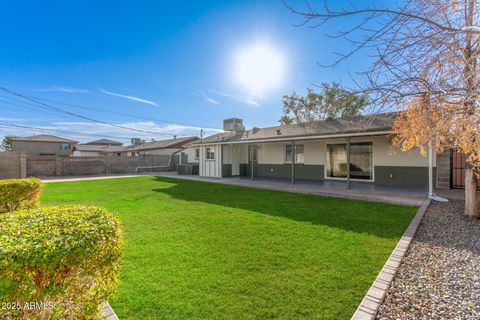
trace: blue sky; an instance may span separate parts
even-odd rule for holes
[[[324,32],[333,32],[345,26],[334,23],[320,29],[291,26],[303,20],[299,17],[291,14],[280,1],[20,1],[4,2],[0,14],[0,35],[2,42],[0,53],[0,86],[66,110],[92,118],[142,130],[182,135],[199,133],[200,128],[205,128],[209,134],[222,127],[222,120],[229,117],[243,118],[247,128],[277,125],[281,112],[281,96],[294,92],[303,93],[314,84],[335,81],[348,86],[352,84],[349,75],[367,68],[370,60],[367,52],[361,52],[335,69],[320,68],[317,63],[328,63],[334,60],[333,51],[348,50],[345,41],[326,37]],[[169,136],[123,130],[26,104],[5,93],[0,94],[0,137],[7,134],[30,135],[32,130],[5,127],[5,123],[76,132],[93,136],[49,132],[53,134],[85,141],[95,139],[94,134],[123,138],[138,136],[148,139],[161,139]],[[260,94],[247,90],[239,85],[232,75],[238,53],[261,42],[282,56],[285,71],[279,84],[274,88]],[[303,1],[292,1],[292,5],[302,6]]]

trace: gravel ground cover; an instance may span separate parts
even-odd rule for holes
[[[463,214],[463,201],[452,201],[448,203],[438,203],[432,202],[402,263],[395,278],[377,315],[377,319],[480,319],[480,220],[466,218]]]

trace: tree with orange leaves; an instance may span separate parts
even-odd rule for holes
[[[337,55],[338,59],[329,64],[321,63],[324,67],[334,67],[361,50],[370,49],[374,59],[369,69],[362,73],[364,79],[354,79],[358,87],[357,93],[366,94],[372,104],[370,114],[401,107],[405,108],[395,125],[396,143],[405,150],[417,147],[424,153],[430,143],[438,152],[447,147],[454,147],[467,156],[467,164],[465,168],[465,213],[470,216],[480,218],[477,196],[477,180],[480,170],[480,73],[478,68],[480,57],[480,9],[476,0],[410,0],[395,3],[385,2],[371,4],[363,2],[353,3],[326,1],[315,6],[307,1],[303,8],[295,8],[286,4],[290,11],[306,19],[298,25],[310,24],[314,27],[319,27],[337,20],[357,16],[357,24],[345,23],[338,26],[345,28],[329,36],[345,39],[353,48]]]

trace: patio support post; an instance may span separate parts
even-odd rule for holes
[[[347,184],[347,189],[350,189],[351,187],[350,174],[350,138],[347,138],[346,152],[347,160],[346,166]]]
[[[254,180],[254,150],[255,152],[254,148],[254,144],[251,144],[250,147],[250,153],[251,169],[251,180]]]
[[[295,141],[292,141],[292,158],[291,165],[292,163],[291,170],[292,170],[291,175],[291,183],[294,184],[295,184],[295,166],[296,150]]]

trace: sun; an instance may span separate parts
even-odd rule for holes
[[[237,84],[250,93],[262,95],[278,87],[283,82],[285,74],[285,60],[281,52],[272,46],[265,43],[258,43],[246,48],[241,49],[235,57],[234,66],[234,78]]]

